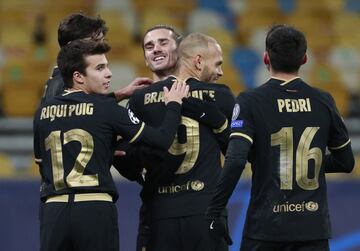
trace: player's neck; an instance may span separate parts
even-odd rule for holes
[[[297,72],[295,73],[288,73],[278,72],[270,71],[270,77],[281,79],[285,80],[285,81],[293,79],[300,76],[298,74]]]
[[[160,81],[165,79],[167,78],[174,73],[174,70],[172,69],[168,69],[170,70],[166,70],[157,72],[153,72],[153,78],[154,82]]]
[[[200,79],[199,73],[192,69],[192,68],[185,64],[181,64],[181,66],[176,73],[177,78],[185,80],[192,77],[195,78]]]
[[[77,92],[82,91],[88,94],[89,94],[89,93],[86,88],[82,85],[74,83],[73,87],[66,89],[70,92]]]

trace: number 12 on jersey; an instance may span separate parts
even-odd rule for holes
[[[311,143],[320,127],[307,127],[303,132],[297,145],[298,146],[294,146],[293,127],[284,127],[276,133],[271,134],[271,146],[280,146],[279,172],[280,174],[280,190],[293,190],[293,178],[294,156],[294,147],[296,147],[295,164],[296,172],[295,176],[297,185],[305,190],[316,190],[319,186],[318,178],[322,162],[322,152],[320,148],[316,147],[310,148]],[[313,178],[309,178],[309,163],[310,159],[314,161],[315,174]]]

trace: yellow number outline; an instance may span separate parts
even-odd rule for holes
[[[73,129],[64,133],[64,141],[63,146],[72,141],[79,142],[81,145],[81,149],[76,159],[73,167],[71,171],[66,178],[66,184],[64,178],[63,153],[62,149],[61,138],[61,131],[52,131],[49,135],[45,140],[45,147],[46,151],[50,150],[51,154],[52,169],[54,186],[56,191],[69,187],[96,186],[100,185],[99,184],[98,174],[88,175],[83,174],[88,163],[92,156],[94,149],[93,137],[89,133],[84,130],[80,129]]]
[[[320,148],[316,147],[310,148],[311,143],[320,127],[306,127],[300,138],[296,151],[296,162],[295,166],[296,170],[296,182],[298,186],[305,190],[316,190],[319,186],[318,178],[322,162],[322,152]],[[271,146],[280,146],[280,161],[279,165],[280,177],[280,190],[292,190],[293,188],[293,150],[294,146],[293,131],[293,127],[283,127],[278,132],[271,134]],[[315,176],[311,180],[308,176],[309,172],[309,160],[314,160]]]
[[[185,156],[183,161],[178,169],[174,174],[183,174],[189,172],[193,167],[198,157],[200,148],[200,139],[199,126],[199,122],[195,120],[188,117],[182,116],[180,124],[186,127],[186,143],[179,143],[177,133],[174,140],[168,151],[171,155],[181,155],[185,153]]]

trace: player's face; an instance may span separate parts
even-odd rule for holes
[[[165,29],[156,29],[148,32],[144,38],[144,52],[146,64],[152,72],[165,71],[174,68],[176,64],[178,58],[176,50],[177,48],[176,42],[172,36],[172,31]]]
[[[223,74],[221,67],[223,61],[222,52],[220,45],[216,43],[217,44],[210,44],[209,47],[209,52],[205,59],[205,63],[204,68],[199,79],[205,82],[216,82]]]
[[[112,73],[108,67],[108,62],[104,53],[99,55],[92,55],[84,57],[87,64],[86,73],[85,77],[83,74],[83,83],[85,88],[88,93],[107,94],[109,90],[111,77],[112,77]]]

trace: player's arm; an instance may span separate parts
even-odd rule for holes
[[[230,140],[228,149],[226,154],[224,166],[217,184],[216,188],[215,193],[208,207],[207,214],[207,218],[215,219],[219,217],[222,211],[226,206],[229,199],[239,179],[246,164],[249,151],[250,151],[251,143],[248,139],[237,137]]]
[[[140,146],[136,145],[130,144],[127,142],[121,140],[118,144],[117,148],[125,153],[126,154],[121,156],[115,155],[113,161],[113,165],[115,168],[122,176],[131,181],[135,181],[139,183],[139,184],[143,184],[144,180],[142,174],[143,167],[142,166],[141,160],[139,158],[139,154]]]
[[[333,149],[329,148],[329,149],[331,153],[326,155],[325,158],[324,164],[326,173],[349,173],[353,170],[355,163],[353,152],[352,150],[350,140],[346,145],[338,149]]]
[[[349,173],[353,170],[355,161],[347,129],[342,118],[339,113],[334,100],[330,94],[328,94],[327,99],[329,103],[331,118],[331,124],[330,126],[328,148],[331,154],[326,154],[324,162],[325,172],[330,173],[335,173],[342,172]]]
[[[227,123],[222,125],[223,126],[214,131],[218,143],[220,147],[223,154],[225,155],[227,150],[228,145],[231,131],[231,124],[233,111],[235,104],[235,98],[231,91],[228,88],[222,92],[219,93],[218,97],[218,101],[220,104],[220,109],[225,116],[227,120],[225,122]]]
[[[247,157],[251,146],[251,142],[244,138],[237,137],[231,139],[229,143],[228,149],[226,154],[224,167],[219,178],[214,195],[209,205],[206,213],[206,217],[209,225],[210,236],[214,236],[218,238],[224,238],[228,245],[231,245],[232,243],[229,233],[226,220],[221,214],[221,213],[225,208],[231,195],[232,194],[245,167],[247,161]]]
[[[143,135],[140,142],[144,143],[147,145],[154,146],[166,150],[169,148],[173,141],[179,125],[181,118],[181,106],[183,98],[187,97],[189,90],[189,86],[184,82],[175,81],[170,90],[170,91],[164,86],[164,96],[166,107],[166,113],[163,121],[160,127],[156,128],[148,126],[145,126]]]
[[[131,143],[139,142],[146,145],[159,148],[165,150],[169,148],[172,143],[179,124],[181,116],[180,116],[182,100],[184,98],[188,95],[189,88],[185,83],[175,82],[172,86],[170,91],[164,86],[164,96],[166,107],[165,117],[160,127],[155,128],[148,126],[137,118],[130,109],[128,110],[122,107],[117,106],[116,110],[118,113],[111,114],[110,118],[115,126],[115,131],[125,139]],[[109,111],[105,112],[109,114]]]
[[[228,234],[227,227],[221,219],[221,213],[226,206],[231,195],[232,194],[246,164],[253,141],[254,133],[253,125],[250,107],[253,105],[243,97],[239,96],[239,97],[233,110],[233,118],[231,126],[232,134],[231,132],[229,145],[226,153],[224,166],[217,184],[214,195],[207,209],[206,216],[209,222],[210,232],[219,236],[223,236],[226,241]],[[239,106],[242,106],[241,113]]]
[[[222,112],[213,101],[205,99],[204,101],[194,97],[190,97],[183,101],[183,116],[189,117],[198,121],[215,130],[220,130],[226,123],[227,119]]]
[[[231,131],[229,122],[231,118],[232,110],[234,106],[235,102],[234,98],[231,92],[226,93],[220,92],[218,97],[219,101],[217,103],[206,94],[203,95],[204,100],[202,100],[191,97],[184,101],[183,106],[183,115],[192,118],[205,125],[212,129],[216,137],[216,139],[224,155],[226,153],[229,137]],[[226,109],[221,105],[226,102]]]

